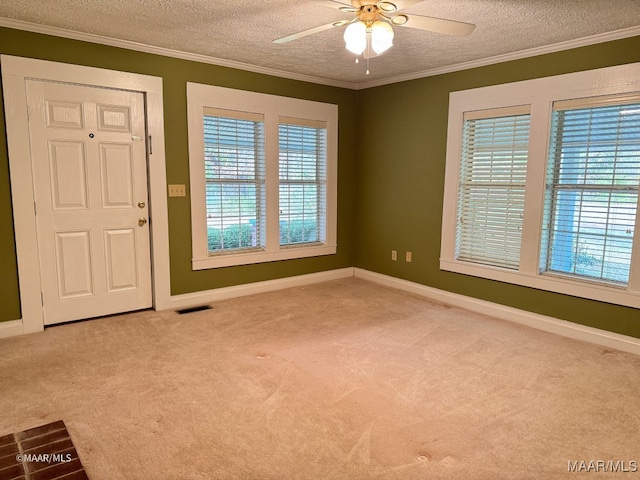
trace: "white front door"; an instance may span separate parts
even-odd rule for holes
[[[28,80],[27,95],[38,243],[38,252],[41,274],[44,324],[52,324],[151,307],[152,303],[144,106],[142,93]]]

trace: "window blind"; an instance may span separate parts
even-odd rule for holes
[[[213,252],[262,247],[264,242],[264,120],[261,114],[218,109],[204,108],[204,140],[208,250]]]
[[[606,106],[601,98],[594,107],[583,105],[578,108],[568,102],[554,104],[547,174],[541,264],[542,272],[555,272],[577,276],[586,279],[624,284],[628,283],[638,200],[638,187],[640,179],[640,98],[635,103],[621,104],[615,97]]]
[[[326,237],[325,225],[326,183],[327,131],[325,122],[285,117],[279,117],[279,213],[280,245],[322,242]]]
[[[529,138],[530,116],[521,109],[513,111],[483,112],[484,117],[472,112],[464,121],[458,196],[458,212],[456,238],[456,259],[512,269],[517,269],[519,265]]]

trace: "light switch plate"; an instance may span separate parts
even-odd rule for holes
[[[185,185],[183,184],[175,184],[171,185],[168,185],[169,197],[184,197],[186,196],[186,192]]]

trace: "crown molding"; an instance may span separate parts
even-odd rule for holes
[[[300,74],[229,60],[222,59],[205,55],[186,52],[93,34],[12,19],[0,17],[0,27],[4,27],[110,46],[120,48],[230,68],[283,78],[324,85],[355,90],[360,90],[465,70],[567,50],[636,36],[640,36],[640,26],[636,26],[558,43],[461,63],[368,82],[357,83],[335,80]]]
[[[587,46],[636,36],[640,36],[640,26],[635,26],[627,28],[558,43],[509,53],[486,58],[408,74],[367,82],[359,83],[355,85],[355,89],[359,90],[422,78],[444,74],[511,61]]]
[[[9,28],[93,43],[180,59],[236,69],[261,74],[335,87],[351,89],[356,89],[356,84],[349,82],[327,79],[303,74],[299,74],[230,60],[222,59],[205,55],[186,52],[125,40],[93,34],[6,18],[0,16],[0,27]]]

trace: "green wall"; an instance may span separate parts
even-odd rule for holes
[[[168,184],[189,184],[186,99],[186,82],[196,82],[337,104],[339,109],[338,200],[338,250],[334,255],[237,267],[196,271],[191,271],[191,246],[190,207],[188,198],[168,198],[171,281],[171,291],[173,295],[353,266],[355,196],[356,136],[357,95],[355,91],[286,79],[217,66],[10,29],[0,28],[0,53],[6,54],[157,76],[163,79],[164,95],[165,139],[167,179]],[[20,318],[20,308],[10,191],[9,173],[3,103],[0,107],[0,180],[0,286],[0,322]]]
[[[640,338],[640,314],[637,310],[438,270],[445,161],[448,95],[453,91],[640,61],[640,36],[577,49],[359,91],[330,87],[66,39],[0,28],[0,53],[158,76],[163,78],[166,139],[167,182],[189,184],[186,112],[186,81],[196,82],[339,104],[338,254],[329,256],[193,272],[191,268],[190,214],[188,198],[168,198],[169,210],[171,285],[172,295],[352,266],[360,267],[433,287]],[[20,318],[20,313],[6,140],[6,135],[0,135],[0,283],[0,321]],[[403,262],[406,250],[413,251],[413,263]],[[399,250],[399,261],[392,262],[390,256],[391,249]],[[4,111],[0,111],[0,131],[4,132]]]
[[[449,92],[640,61],[640,36],[627,39],[473,69],[359,91],[359,119],[361,144],[359,148],[356,219],[357,227],[356,266],[433,287],[631,336],[640,337],[640,310],[612,305],[443,271],[439,269],[440,240],[445,166],[448,102]],[[404,251],[413,252],[413,263],[404,262]],[[391,249],[399,251],[399,261],[391,261]]]

